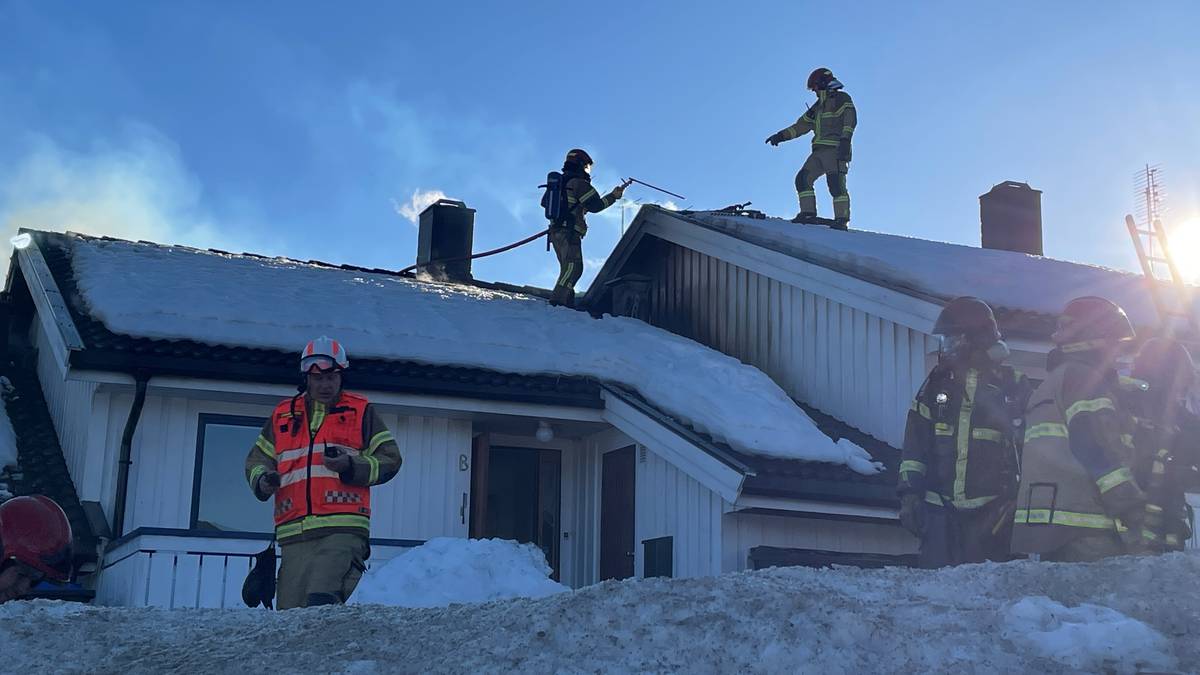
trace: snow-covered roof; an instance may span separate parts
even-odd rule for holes
[[[677,213],[661,209],[646,208],[644,214],[683,220],[887,287],[943,301],[963,294],[979,297],[997,308],[1055,316],[1070,299],[1086,295],[1104,296],[1123,307],[1137,326],[1149,326],[1159,321],[1147,283],[1143,276],[1104,267],[1024,254],[854,229],[844,232],[817,225],[798,225],[779,218],[757,219],[704,212]],[[1194,309],[1200,310],[1200,295],[1192,289],[1191,300]]]
[[[76,289],[88,313],[115,334],[160,340],[187,340],[214,345],[251,347],[294,352],[315,336],[328,335],[343,341],[351,359],[364,358],[474,367],[508,373],[583,376],[630,386],[658,408],[740,452],[771,457],[839,463],[866,474],[876,471],[868,453],[845,439],[834,443],[766,374],[707,347],[633,319],[607,316],[597,320],[585,313],[549,306],[544,300],[519,293],[452,284],[419,281],[388,274],[349,270],[300,262],[145,243],[70,236],[70,255]]]

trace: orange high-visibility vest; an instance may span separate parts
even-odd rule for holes
[[[352,485],[342,482],[340,475],[324,467],[324,454],[327,444],[341,446],[341,451],[354,455],[360,454],[365,444],[362,431],[368,402],[366,398],[343,391],[336,405],[328,407],[313,401],[313,417],[310,421],[304,400],[298,398],[282,401],[272,414],[280,487],[275,496],[274,516],[277,538],[282,540],[319,527],[361,527],[369,531],[370,501],[370,487]]]

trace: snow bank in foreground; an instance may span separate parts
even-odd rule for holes
[[[1005,626],[1004,637],[1036,654],[1073,668],[1099,672],[1107,667],[1131,671],[1149,667],[1157,670],[1174,668],[1175,662],[1169,655],[1169,642],[1156,630],[1111,608],[1088,604],[1070,608],[1043,596],[1025,598],[1009,606],[1005,612]]]
[[[350,604],[373,604],[403,607],[444,607],[456,603],[477,603],[522,597],[539,598],[567,591],[567,587],[549,579],[551,571],[540,548],[533,545],[498,539],[470,540],[454,538],[436,538],[419,547],[407,551],[365,575],[350,600]]]
[[[1118,559],[1090,565],[1019,563],[974,565],[940,571],[788,568],[696,579],[611,582],[549,597],[415,610],[367,605],[272,612],[264,610],[177,610],[89,608],[66,615],[53,602],[11,603],[0,606],[0,663],[10,672],[229,673],[264,672],[476,672],[897,673],[1077,673],[1081,671],[1042,648],[1056,624],[1045,619],[1050,611],[1061,613],[1060,624],[1076,623],[1076,658],[1086,672],[1134,672],[1136,668],[1200,672],[1200,586],[1189,581],[1200,576],[1200,556],[1176,554],[1159,558]],[[1130,645],[1103,644],[1097,637],[1113,637]],[[1135,620],[1158,634],[1131,631]]]
[[[871,278],[885,278],[892,284],[936,296],[973,295],[1000,307],[1057,315],[1069,300],[1084,295],[1100,295],[1122,306],[1138,326],[1157,323],[1157,314],[1143,276],[1098,266],[1023,254],[860,230],[838,232],[823,226],[796,225],[778,218],[761,220],[697,213],[692,216],[721,230],[735,231],[750,239],[818,261],[825,260],[842,269]],[[1200,293],[1191,290],[1193,308],[1200,312]],[[1123,236],[1124,226],[1116,221],[1112,231]]]
[[[628,385],[665,411],[741,451],[753,454],[847,464],[860,473],[876,472],[867,452],[848,442],[836,444],[763,372],[699,344],[630,318],[606,317],[600,320],[523,295],[453,285],[416,282],[390,276],[316,267],[291,262],[126,242],[74,240],[73,266],[80,291],[95,317],[116,333],[160,339],[192,339],[200,342],[298,351],[310,338],[325,334],[343,341],[352,360],[363,357],[476,367],[512,373],[581,375]]]

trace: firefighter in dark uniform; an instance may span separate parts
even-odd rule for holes
[[[1111,556],[1145,552],[1150,539],[1144,527],[1147,500],[1134,475],[1133,417],[1120,400],[1121,379],[1116,369],[1117,358],[1134,340],[1135,332],[1123,309],[1106,299],[1090,296],[1073,299],[1063,310],[1052,338],[1056,346],[1047,357],[1047,377],[1033,394],[1028,405],[1020,481],[1012,542],[1013,554],[1035,554],[1045,560],[1065,562],[1090,562]]]
[[[824,174],[833,201],[835,229],[845,230],[850,219],[850,199],[846,186],[846,178],[852,155],[851,139],[858,123],[854,103],[830,70],[825,68],[819,68],[810,73],[806,87],[817,94],[818,100],[792,125],[769,136],[765,143],[775,146],[813,131],[812,152],[796,177],[795,182],[799,203],[799,212],[792,222],[811,223],[817,222],[817,207],[814,183]]]
[[[562,170],[566,196],[566,219],[551,224],[549,237],[560,265],[560,273],[552,293],[550,304],[574,307],[575,285],[583,274],[583,258],[581,242],[587,231],[586,213],[597,213],[606,209],[622,197],[629,182],[622,183],[602,198],[591,183],[592,158],[583,149],[572,149],[567,154]]]
[[[1157,552],[1180,551],[1192,534],[1192,515],[1184,493],[1195,480],[1195,466],[1200,460],[1200,419],[1187,409],[1185,402],[1195,382],[1195,365],[1186,347],[1177,341],[1158,337],[1146,341],[1139,350],[1133,365],[1131,386],[1122,386],[1121,401],[1134,415],[1136,426],[1134,433],[1135,458],[1133,469],[1134,478],[1146,494],[1144,524],[1148,549]]]
[[[920,566],[930,568],[989,560],[1007,560],[1019,459],[1023,407],[1031,387],[1021,373],[1001,363],[1010,353],[1001,338],[992,310],[985,302],[972,297],[960,297],[947,304],[937,319],[933,332],[943,339],[938,362],[916,395],[907,418],[898,489],[901,496],[900,524],[920,539]]]

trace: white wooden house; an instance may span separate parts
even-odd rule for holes
[[[583,300],[590,310],[635,316],[738,358],[770,375],[830,436],[850,438],[888,467],[884,473],[867,477],[835,464],[766,458],[739,452],[680,422],[629,388],[592,378],[522,374],[477,368],[379,359],[355,359],[349,386],[374,401],[399,442],[405,463],[395,480],[373,491],[372,565],[434,537],[496,536],[537,543],[562,582],[574,587],[630,576],[703,576],[778,563],[904,564],[917,544],[896,522],[895,475],[905,410],[932,362],[931,326],[946,296],[882,273],[873,277],[794,238],[766,236],[761,228],[799,228],[786,223],[673,212],[647,206],[639,215]],[[9,373],[26,402],[42,393],[53,448],[70,481],[56,488],[82,538],[100,540],[95,573],[85,578],[101,604],[166,607],[237,606],[251,556],[270,541],[270,509],[252,498],[241,475],[244,456],[273,404],[295,392],[294,355],[277,349],[112,332],[102,320],[107,309],[83,302],[72,266],[78,251],[113,240],[30,230],[30,245],[15,251],[5,289]],[[1017,361],[1036,371],[1046,350],[1045,310],[1009,305],[1001,312]],[[45,439],[14,418],[23,459],[47,454]],[[1028,263],[1022,254],[952,247],[957,256]],[[1124,294],[1142,292],[1134,279],[1102,270]],[[354,268],[289,261],[305,273]],[[817,237],[863,238],[868,234],[794,229]]]

